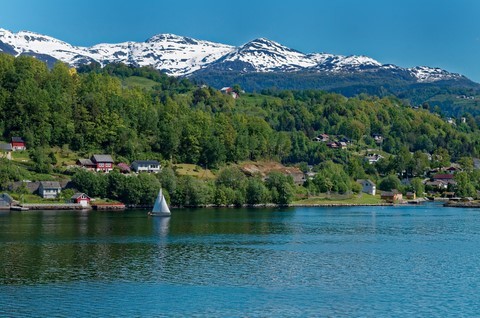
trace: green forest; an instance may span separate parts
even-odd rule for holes
[[[284,204],[292,201],[295,193],[358,192],[357,179],[366,178],[379,182],[386,178],[423,178],[430,169],[449,166],[452,161],[461,164],[465,171],[473,169],[472,158],[480,156],[480,116],[465,114],[449,123],[434,104],[414,109],[395,97],[378,98],[363,94],[349,98],[337,94],[313,90],[291,91],[266,90],[259,94],[244,93],[239,85],[232,84],[233,89],[241,95],[238,99],[207,86],[185,79],[170,77],[150,68],[137,68],[113,63],[102,68],[94,63],[75,70],[60,62],[50,69],[43,62],[27,56],[14,57],[0,53],[0,139],[8,142],[12,136],[22,136],[28,144],[33,173],[62,173],[52,149],[66,149],[82,157],[97,153],[111,154],[117,163],[143,159],[157,159],[166,167],[176,163],[189,163],[217,171],[217,180],[204,181],[189,177],[178,177],[170,167],[156,177],[144,177],[138,183],[139,195],[126,194],[135,185],[127,186],[123,175],[94,176],[82,170],[71,177],[81,189],[90,190],[91,194],[117,199],[128,197],[127,201],[140,204],[150,202],[149,196],[142,198],[142,182],[151,188],[166,187],[172,203],[179,205],[264,203],[269,202]],[[317,174],[300,189],[296,189],[291,178],[273,174],[265,181],[257,177],[247,177],[234,166],[245,161],[274,161],[296,166],[306,172],[311,165]],[[0,171],[1,186],[5,187],[8,182],[22,180],[28,172],[17,170],[13,173],[2,160]],[[328,134],[332,139],[348,141],[347,149],[336,149],[313,139],[321,134]],[[468,175],[461,190],[470,195],[479,185],[473,174]],[[365,162],[364,156],[371,151],[384,154],[384,159],[372,165]],[[382,135],[382,143],[374,140],[374,135]]]

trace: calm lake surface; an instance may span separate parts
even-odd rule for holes
[[[480,210],[445,208],[431,203],[423,206],[259,209],[221,209],[173,210],[172,218],[150,218],[142,211],[110,212],[0,212],[0,317],[290,317],[344,316],[393,317],[417,316],[434,317],[480,316]]]

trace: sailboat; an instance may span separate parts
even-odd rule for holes
[[[149,215],[154,216],[160,216],[167,217],[171,216],[171,213],[161,189],[160,189],[153,208],[151,212],[148,213]]]

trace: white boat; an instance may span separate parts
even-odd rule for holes
[[[153,208],[151,212],[148,213],[149,215],[154,216],[160,216],[167,217],[171,216],[171,213],[161,189],[160,189]]]

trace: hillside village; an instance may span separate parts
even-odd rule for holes
[[[463,200],[456,196],[457,181],[455,179],[455,174],[463,171],[459,164],[452,164],[448,166],[425,171],[419,175],[412,175],[399,179],[404,189],[403,193],[396,188],[380,190],[375,182],[369,179],[357,179],[356,182],[360,185],[358,191],[372,196],[379,196],[380,202],[391,203],[418,203],[420,198],[432,200],[436,198],[454,200]],[[7,189],[14,193],[20,190],[36,195],[48,201],[62,199],[65,203],[53,204],[53,208],[63,207],[68,209],[91,208],[92,199],[87,193],[79,192],[76,184],[66,175],[57,181],[32,181],[26,180],[9,183]],[[111,155],[105,154],[94,154],[89,158],[78,158],[74,165],[68,166],[66,172],[79,169],[90,172],[103,174],[115,171],[125,175],[144,173],[159,174],[162,168],[161,163],[157,160],[135,160],[130,163],[115,161]],[[295,186],[302,187],[312,182],[317,174],[313,166],[309,166],[303,171],[298,167],[284,167],[281,163],[249,163],[242,166],[241,170],[247,177],[260,176],[263,181],[267,180],[269,173],[273,171],[278,172],[291,179]],[[10,143],[5,142],[0,143],[1,157],[8,160],[15,160],[15,153],[27,153],[27,145],[22,137],[12,137]],[[311,141],[326,143],[327,147],[341,151],[346,150],[353,142],[345,137],[320,134]],[[364,153],[363,161],[369,165],[376,165],[385,157],[376,153],[374,148]],[[23,204],[13,199],[9,194],[5,193],[0,198],[0,208],[10,207],[15,208]],[[412,185],[410,181],[415,178],[420,178],[423,186],[423,192],[417,194],[414,190],[408,191]],[[383,139],[378,133],[371,136],[379,145]],[[123,204],[115,203],[108,208],[126,208]],[[480,160],[476,159],[474,169],[480,169]],[[62,196],[62,191],[67,191],[68,197]],[[46,204],[41,204],[40,208],[46,208]],[[428,156],[428,160],[432,161],[432,156]],[[28,160],[22,158],[23,163]],[[463,199],[474,200],[469,197]]]
[[[63,203],[82,193],[96,202],[118,202],[130,206],[150,206],[160,186],[173,206],[234,206],[266,204],[318,204],[335,202],[353,204],[381,204],[387,201],[411,201],[420,198],[476,198],[480,185],[480,178],[475,158],[480,157],[480,117],[465,113],[456,117],[446,116],[435,105],[415,107],[395,97],[379,98],[362,94],[351,98],[322,91],[263,90],[257,93],[247,93],[237,84],[218,90],[205,84],[167,76],[148,67],[139,68],[120,64],[110,64],[102,68],[91,64],[77,70],[59,62],[50,69],[42,62],[28,56],[14,57],[0,53],[0,96],[0,125],[1,129],[0,144],[0,191],[5,191],[19,201]],[[42,184],[56,199],[41,198],[40,182],[59,182]]]

